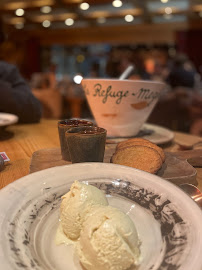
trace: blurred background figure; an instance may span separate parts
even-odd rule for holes
[[[181,54],[174,59],[172,67],[168,76],[166,80],[169,85],[173,88],[181,87],[185,87],[191,89],[193,89],[195,85],[195,77],[196,73],[195,69],[191,63],[185,55]]]
[[[41,109],[40,102],[35,98],[30,89],[28,85],[22,77],[19,72],[16,66],[10,64],[4,61],[0,61],[0,112],[12,113],[19,117],[19,122],[23,123],[27,123],[38,122],[41,117]],[[0,18],[0,44],[5,41],[5,36],[3,26],[3,22]]]
[[[34,74],[33,74],[30,81],[30,85],[32,90],[32,92],[37,99],[41,102],[42,108],[42,116],[45,118],[49,118],[58,119],[61,117],[62,113],[62,96],[60,92],[57,87],[55,78],[54,74],[48,73],[36,73]]]

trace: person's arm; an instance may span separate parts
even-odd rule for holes
[[[39,121],[41,117],[41,106],[39,101],[35,98],[26,82],[24,80],[19,73],[17,68],[9,64],[7,69],[2,74],[2,69],[0,75],[0,112],[6,112],[16,114],[19,118],[19,122],[24,123],[30,123]]]

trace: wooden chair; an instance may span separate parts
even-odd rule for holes
[[[49,88],[45,89],[33,89],[32,91],[36,98],[41,102],[42,106],[42,116],[45,118],[51,118],[58,119],[61,117],[62,113],[62,96],[60,92],[54,89],[50,89]]]

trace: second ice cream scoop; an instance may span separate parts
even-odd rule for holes
[[[88,217],[83,224],[83,228],[80,235],[80,238],[77,244],[77,251],[81,262],[85,269],[90,270],[107,270],[122,270],[131,269],[131,267],[135,268],[138,263],[139,253],[139,242],[137,232],[134,224],[130,217],[118,209],[110,206],[103,207],[101,206],[95,208]]]

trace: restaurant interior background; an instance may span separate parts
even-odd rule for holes
[[[146,79],[163,81],[167,83],[166,90],[148,121],[149,122],[176,130],[194,133],[201,135],[196,127],[202,118],[202,5],[202,0],[122,0],[89,0],[85,1],[77,0],[1,0],[0,7],[0,14],[5,24],[7,39],[0,49],[0,59],[17,65],[24,77],[28,82],[34,94],[41,102],[43,106],[43,116],[47,118],[62,118],[77,117],[88,118],[92,117],[80,85],[81,77],[107,77],[118,78],[125,68],[132,63],[136,67],[130,79]]]

